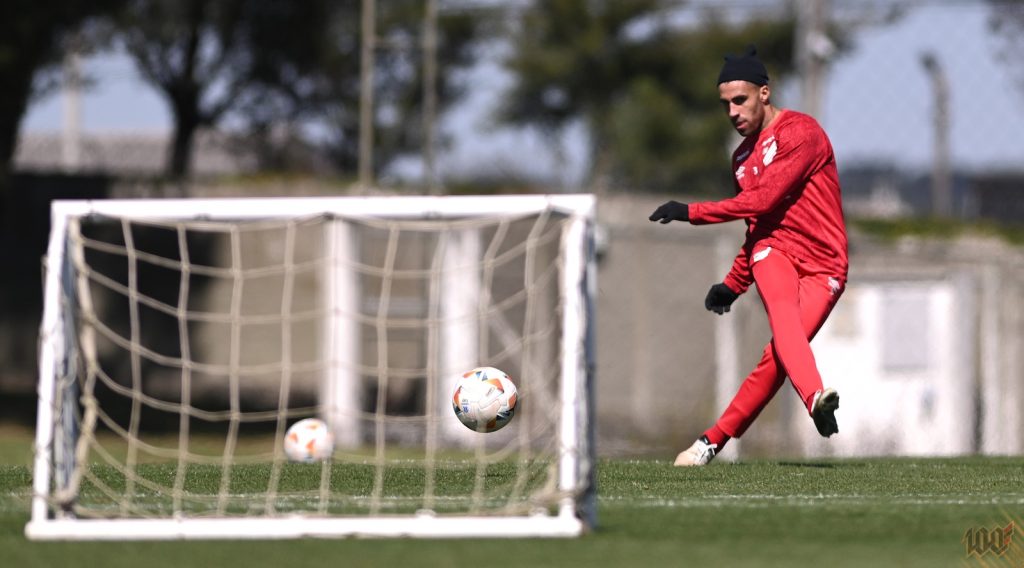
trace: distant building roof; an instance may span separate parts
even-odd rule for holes
[[[14,170],[30,172],[50,172],[57,171],[95,173],[100,172],[116,176],[157,176],[166,172],[171,134],[158,132],[115,132],[88,132],[81,135],[76,158],[65,155],[64,141],[60,132],[27,132],[20,136],[14,158]],[[215,131],[200,131],[196,137],[192,153],[191,173],[196,176],[212,176],[256,172],[258,164],[254,154],[228,134]]]

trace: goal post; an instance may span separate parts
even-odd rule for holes
[[[593,386],[594,196],[562,195],[337,197],[57,201],[52,206],[40,336],[38,401],[32,505],[25,535],[36,540],[219,539],[371,536],[394,537],[567,537],[581,534],[596,523]],[[463,427],[451,409],[451,391],[461,374],[476,366],[495,366],[510,374],[521,397],[514,420],[501,431],[483,435]],[[332,459],[312,464],[288,462],[283,450],[284,431],[307,416],[323,418],[335,436]]]

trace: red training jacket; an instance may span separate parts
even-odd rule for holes
[[[766,129],[744,139],[732,156],[737,196],[720,201],[689,204],[689,221],[695,225],[715,223],[744,219],[748,225],[745,241],[724,283],[739,294],[745,292],[753,281],[749,259],[754,249],[768,246],[782,251],[794,258],[811,264],[845,281],[848,269],[847,242],[838,175],[833,150],[826,134],[813,117],[793,110],[782,110]]]

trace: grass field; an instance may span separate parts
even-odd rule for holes
[[[603,460],[599,470],[599,528],[591,534],[572,540],[348,540],[81,543],[34,543],[23,538],[31,480],[27,428],[1,427],[0,432],[0,566],[180,567],[185,566],[492,566],[589,566],[830,566],[1024,566],[1021,526],[1024,521],[1024,458],[894,459],[807,461],[753,461],[682,470],[663,460]],[[968,529],[1003,527],[1012,520],[1017,528],[1010,548],[1001,556],[967,557],[963,538]]]

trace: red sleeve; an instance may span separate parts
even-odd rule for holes
[[[717,223],[759,216],[771,211],[788,195],[802,188],[809,177],[821,164],[822,156],[828,156],[826,139],[811,129],[792,129],[787,130],[785,138],[776,137],[774,156],[770,150],[764,153],[763,169],[752,184],[732,198],[714,202],[701,202],[689,204],[690,223],[695,225]]]
[[[745,293],[753,282],[753,278],[749,263],[749,258],[746,251],[742,247],[734,260],[730,270],[722,282],[736,293],[741,294]]]

